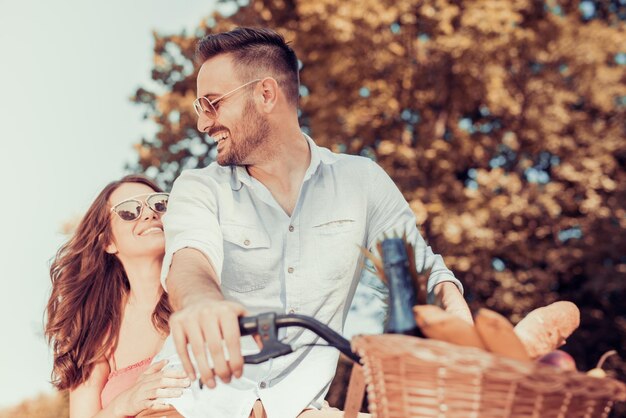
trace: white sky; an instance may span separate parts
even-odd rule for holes
[[[43,313],[50,286],[48,271],[49,260],[64,239],[59,230],[64,221],[81,214],[104,185],[122,175],[124,164],[135,159],[132,144],[151,131],[150,123],[141,120],[141,109],[128,101],[137,86],[149,85],[153,42],[152,29],[164,33],[177,33],[184,28],[192,30],[211,12],[213,1],[119,0],[0,0],[0,177],[3,195],[0,199],[0,257],[2,289],[0,293],[0,408],[17,403],[40,392],[52,390],[48,382],[51,367],[51,358],[42,336]]]

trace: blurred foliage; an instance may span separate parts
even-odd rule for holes
[[[215,14],[203,21],[194,34],[155,35],[153,79],[160,85],[156,90],[138,89],[133,100],[145,108],[145,117],[155,122],[158,132],[137,145],[139,161],[134,169],[156,176],[167,187],[182,169],[208,165],[214,158],[214,140],[197,132],[191,103],[195,96],[195,69],[191,60],[197,37],[242,26],[265,26],[277,29],[291,42],[302,63],[301,125],[318,143],[338,151],[364,155],[378,160],[405,194],[428,241],[464,283],[471,307],[487,306],[509,316],[515,322],[532,309],[560,299],[573,300],[582,310],[582,325],[564,348],[576,357],[580,370],[592,368],[602,353],[614,347],[626,358],[626,177],[626,2],[621,0],[599,1],[518,0],[502,1],[446,0],[260,0],[249,3],[221,1]],[[626,381],[626,363],[618,359],[610,363]]]
[[[52,394],[40,395],[36,398],[24,401],[20,404],[14,407],[0,410],[0,418],[14,418],[18,417],[39,418],[60,418],[69,416],[68,391],[58,392]]]
[[[505,314],[515,322],[532,309],[562,299],[574,301],[582,311],[582,325],[564,348],[575,356],[580,370],[592,368],[602,353],[614,347],[626,359],[626,165],[626,2],[619,0],[578,1],[538,0],[481,1],[469,0],[280,0],[219,1],[216,13],[201,22],[196,32],[171,35],[154,33],[154,89],[139,88],[131,99],[145,109],[144,117],[154,122],[156,134],[137,143],[138,163],[130,168],[156,177],[167,188],[183,169],[209,165],[215,155],[215,143],[195,129],[196,118],[191,105],[195,95],[195,69],[192,60],[196,40],[206,34],[229,30],[237,26],[267,26],[277,30],[290,40],[302,63],[301,125],[319,144],[338,151],[364,155],[379,161],[406,196],[428,241],[463,282],[471,308],[485,306]],[[626,381],[626,363],[615,356],[607,365]]]

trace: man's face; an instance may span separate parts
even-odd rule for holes
[[[264,115],[260,113],[256,107],[254,97],[255,93],[260,94],[257,89],[260,83],[251,83],[215,103],[214,106],[217,112],[216,118],[205,114],[199,116],[197,126],[201,132],[206,132],[217,141],[217,162],[221,165],[252,165],[269,150],[263,150],[263,145],[267,145],[267,139],[270,132],[269,123]],[[224,95],[253,80],[240,80],[235,74],[231,57],[227,54],[222,54],[208,60],[201,66],[197,80],[197,97],[205,97],[212,102]]]

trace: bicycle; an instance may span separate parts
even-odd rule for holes
[[[414,417],[435,418],[462,417],[485,418],[536,418],[607,417],[616,401],[626,401],[626,385],[610,378],[598,379],[579,372],[563,371],[551,366],[514,360],[488,353],[477,348],[456,346],[445,342],[397,334],[358,336],[350,342],[329,327],[310,317],[303,315],[267,313],[239,319],[241,335],[259,334],[264,346],[259,353],[243,357],[246,364],[256,364],[291,353],[294,348],[278,339],[278,329],[286,327],[302,327],[312,331],[351,360],[360,365],[353,369],[345,410],[345,417],[355,416],[361,403],[363,386],[367,386],[369,412],[375,417],[388,418]]]

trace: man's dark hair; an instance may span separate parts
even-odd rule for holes
[[[220,54],[232,54],[236,75],[244,82],[257,78],[262,78],[268,76],[274,77],[285,94],[288,101],[295,106],[298,106],[299,88],[298,60],[294,51],[286,43],[284,37],[271,29],[263,28],[247,28],[243,27],[227,32],[207,35],[198,42],[196,49],[196,61],[200,64]]]

